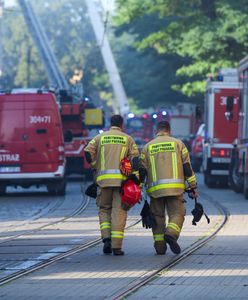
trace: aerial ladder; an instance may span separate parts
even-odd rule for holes
[[[42,60],[44,65],[51,85],[59,89],[68,89],[69,87],[67,82],[64,76],[60,70],[58,62],[51,48],[46,34],[34,11],[32,6],[29,0],[18,0],[21,9],[26,23],[32,37],[37,47],[40,56]]]
[[[124,115],[131,111],[130,110],[127,98],[121,79],[111,48],[107,37],[105,33],[105,28],[98,10],[94,1],[95,0],[85,0],[88,8],[88,12],[90,19],[97,41],[99,47],[105,64],[106,68],[108,72],[110,81],[114,92],[117,103],[114,100],[112,106],[115,113],[119,112]]]

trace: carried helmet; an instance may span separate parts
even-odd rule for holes
[[[139,203],[139,202],[141,198],[141,188],[136,184],[135,184],[133,180],[128,179],[128,180],[123,183],[120,193],[122,202],[122,207],[124,210],[128,210],[132,207],[137,203]]]
[[[130,160],[126,157],[122,159],[120,163],[120,170],[123,175],[128,176],[131,174],[132,170],[132,166]]]

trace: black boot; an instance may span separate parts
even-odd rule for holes
[[[107,239],[103,239],[104,246],[103,247],[103,253],[106,254],[110,254],[112,253],[111,240],[110,238],[105,238]]]
[[[167,249],[167,245],[166,245],[165,241],[155,241],[154,243],[154,247],[156,251],[157,255],[163,255],[165,254]]]
[[[165,238],[166,244],[167,242],[170,248],[173,253],[178,254],[181,252],[181,249],[178,243],[177,242],[176,238],[173,237],[169,235],[165,234]]]
[[[113,250],[113,254],[117,256],[123,256],[125,254],[124,251],[121,250],[121,248],[116,248],[114,249]]]

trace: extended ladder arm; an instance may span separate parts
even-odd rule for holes
[[[28,28],[33,39],[38,49],[41,58],[44,64],[50,83],[58,88],[63,89],[68,89],[68,84],[65,78],[61,72],[59,66],[58,62],[51,48],[46,34],[33,9],[31,3],[27,0],[18,0],[20,6],[25,20]]]

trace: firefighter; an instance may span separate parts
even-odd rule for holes
[[[185,209],[183,195],[185,188],[185,179],[187,182],[191,191],[189,196],[194,197],[198,197],[196,176],[193,172],[188,151],[183,142],[170,136],[170,124],[166,121],[162,121],[157,124],[157,133],[156,137],[144,146],[141,155],[140,180],[143,182],[146,176],[148,186],[147,192],[151,200],[150,205],[150,209],[155,219],[155,224],[152,228],[154,241],[154,247],[157,254],[162,255],[166,253],[167,243],[173,253],[178,254],[182,251],[177,241],[179,237],[184,221],[185,215]],[[165,208],[168,216],[168,221],[166,225],[165,212]]]
[[[138,170],[139,164],[139,150],[132,137],[123,132],[123,118],[119,115],[113,115],[110,120],[111,126],[109,130],[98,135],[90,141],[85,150],[86,159],[96,171],[96,182],[98,186],[97,204],[99,208],[99,218],[101,234],[104,245],[103,250],[103,254],[109,254],[113,252],[114,255],[124,255],[124,251],[122,251],[122,244],[124,236],[124,231],[127,215],[127,210],[123,209],[121,199],[120,190],[123,180],[128,178],[122,174],[125,173],[125,166],[129,164],[125,161],[129,159],[134,169]],[[124,165],[121,166],[122,172],[120,170],[120,162],[124,160]],[[127,171],[127,175],[131,172]]]

